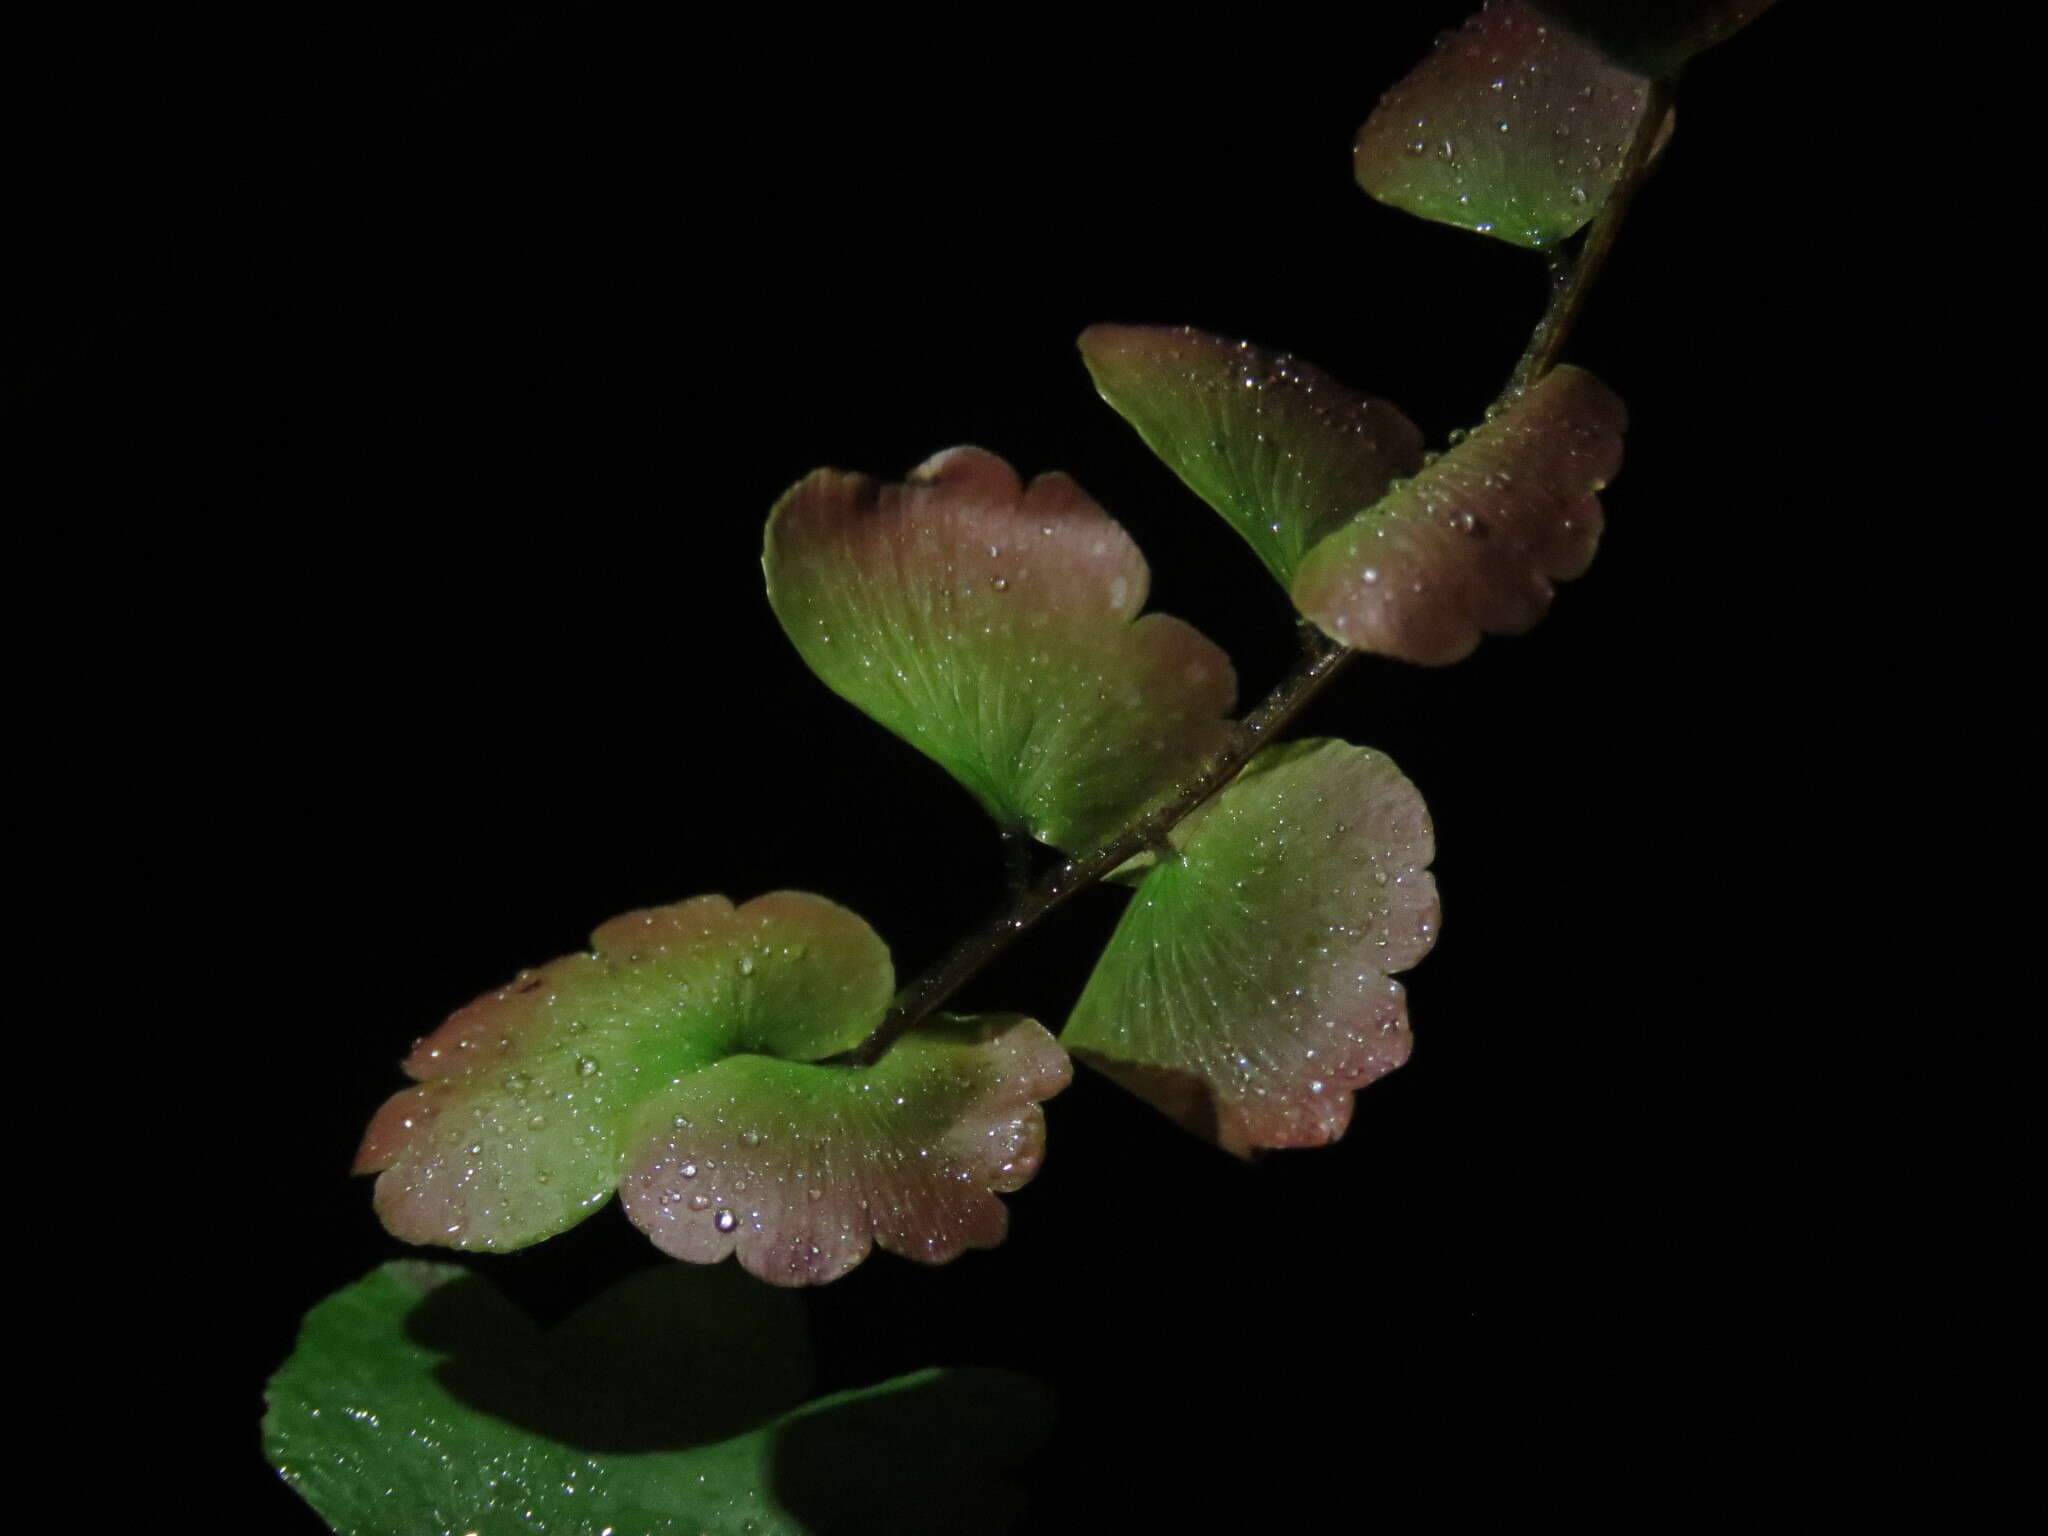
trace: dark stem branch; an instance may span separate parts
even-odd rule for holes
[[[1165,803],[1095,851],[1056,866],[978,928],[966,935],[940,960],[900,991],[890,1012],[870,1038],[843,1059],[854,1065],[871,1065],[895,1040],[922,1021],[1026,932],[1077,893],[1097,883],[1133,858],[1159,846],[1172,828],[1234,779],[1250,758],[1280,734],[1357,653],[1317,635],[1317,642],[1292,672],[1236,727],[1231,743],[1207,760]]]
[[[1551,287],[1548,303],[1495,410],[1512,403],[1555,365],[1600,271],[1608,257],[1631,202],[1645,180],[1654,150],[1671,111],[1670,87],[1663,81],[1649,83],[1642,110],[1615,186],[1574,253],[1553,252],[1550,256]]]

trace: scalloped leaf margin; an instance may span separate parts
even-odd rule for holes
[[[1404,992],[1391,976],[1418,963],[1433,943],[1441,918],[1430,863],[1434,836],[1420,796],[1386,756],[1337,741],[1308,739],[1262,752],[1235,783],[1170,834],[1174,852],[1145,875],[1062,1034],[1070,1050],[1184,1126],[1241,1156],[1262,1148],[1313,1146],[1335,1140],[1349,1124],[1353,1092],[1404,1063],[1410,1051]]]
[[[1019,1016],[939,1017],[903,1037],[872,1069],[824,1070],[760,1056],[737,1056],[695,1076],[664,1097],[623,1178],[627,1214],[667,1253],[694,1262],[711,1263],[735,1254],[746,1271],[777,1284],[810,1285],[837,1279],[878,1246],[924,1263],[939,1263],[1003,1240],[1009,1215],[996,1193],[1019,1190],[1039,1168],[1044,1142],[1043,1101],[1067,1085],[1071,1070],[1066,1053],[1041,1025]]]
[[[1456,662],[1472,652],[1483,635],[1522,634],[1543,618],[1554,595],[1553,582],[1578,577],[1590,566],[1604,524],[1599,494],[1619,470],[1627,413],[1618,397],[1589,372],[1566,365],[1551,370],[1516,402],[1308,553],[1290,593],[1298,609],[1330,638],[1348,646],[1431,666]]]
[[[1005,1217],[993,1192],[1017,1189],[1035,1169],[1043,1131],[1037,1103],[1066,1083],[1065,1054],[1039,1025],[1024,1019],[929,1021],[866,1069],[822,1062],[863,1042],[885,1016],[894,977],[886,947],[857,915],[808,892],[777,892],[736,907],[724,897],[708,896],[613,919],[595,931],[592,952],[560,958],[469,1004],[418,1044],[405,1065],[420,1085],[396,1093],[374,1116],[354,1166],[378,1176],[374,1205],[392,1235],[414,1243],[507,1251],[566,1231],[612,1197],[630,1166],[644,1169],[684,1141],[696,1115],[707,1115],[731,1147],[803,1140],[821,1177],[783,1191],[806,1201],[812,1187],[831,1196],[808,1215],[801,1263],[768,1241],[713,1242],[680,1256],[712,1260],[737,1250],[743,1267],[778,1284],[815,1284],[842,1274],[868,1252],[869,1240],[933,1263],[1000,1239]],[[689,1191],[677,1194],[682,1210],[704,1209],[714,1237],[736,1231],[742,1211],[763,1232],[765,1201],[781,1172],[764,1165],[754,1189],[720,1185],[721,1205],[692,1207]],[[663,1246],[677,1252],[674,1215],[636,1186],[626,1212]],[[687,1181],[694,1169],[686,1155],[665,1165],[669,1176]],[[705,1165],[725,1176],[735,1157],[723,1149]],[[969,1123],[980,1159],[959,1154]]]
[[[897,486],[834,470],[817,470],[783,496],[769,519],[764,558],[771,607],[807,663],[835,692],[949,770],[1002,825],[1069,852],[1095,846],[1174,789],[1195,767],[1227,742],[1237,682],[1228,657],[1190,625],[1162,613],[1141,616],[1150,570],[1130,537],[1068,475],[1044,473],[1025,485],[1006,462],[985,450],[962,446],[934,456]]]
[[[1424,664],[1456,662],[1486,634],[1522,633],[1547,611],[1554,581],[1576,577],[1590,564],[1603,522],[1597,493],[1618,470],[1626,415],[1619,400],[1591,374],[1568,366],[1553,369],[1504,411],[1438,456],[1422,456],[1420,434],[1393,406],[1347,389],[1301,360],[1181,327],[1097,326],[1082,335],[1080,349],[1104,397],[1182,479],[1252,543],[1304,615],[1344,645]]]

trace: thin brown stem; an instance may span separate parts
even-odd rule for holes
[[[1555,365],[1578,319],[1595,280],[1607,260],[1631,202],[1648,174],[1652,156],[1671,111],[1670,86],[1661,80],[1649,83],[1643,106],[1615,186],[1574,253],[1551,255],[1549,301],[1495,409],[1511,404]]]
[[[1253,755],[1278,736],[1357,653],[1317,635],[1317,642],[1291,673],[1235,729],[1230,743],[1213,755],[1167,801],[1095,851],[1061,863],[952,947],[941,959],[900,991],[890,1012],[869,1039],[844,1058],[853,1065],[871,1065],[899,1037],[922,1021],[1024,934],[1077,893],[1101,881],[1130,860],[1161,845],[1172,828],[1233,780]]]

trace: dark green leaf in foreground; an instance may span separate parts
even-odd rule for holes
[[[928,460],[897,486],[834,470],[817,470],[785,494],[770,517],[764,559],[771,605],[806,661],[833,690],[948,769],[1000,823],[1070,852],[1093,847],[1160,799],[1227,740],[1236,680],[1227,656],[1188,624],[1162,613],[1143,615],[1150,569],[1129,537],[1069,476],[1048,472],[1025,485],[1005,461],[979,448],[956,448]]]
[[[1354,171],[1361,187],[1378,200],[1426,218],[1529,247],[1549,246],[1579,230],[1597,213],[1616,183],[1647,96],[1648,82],[1519,0],[1492,0],[1384,96],[1359,133],[1354,148]]]
[[[1183,327],[1096,325],[1078,339],[1084,360],[1103,398],[1131,423],[1154,453],[1245,538],[1283,587],[1291,583],[1301,558],[1320,538],[1384,496],[1394,478],[1413,475],[1423,459],[1423,435],[1396,407],[1383,400],[1356,393],[1301,359]]]
[[[1356,649],[1434,666],[1457,661],[1475,649],[1482,635],[1527,631],[1548,609],[1555,581],[1577,577],[1590,565],[1603,523],[1598,494],[1619,468],[1626,414],[1620,400],[1590,373],[1564,365],[1544,376],[1516,404],[1481,426],[1382,501],[1321,542],[1302,562],[1291,593],[1299,610],[1333,639]]]
[[[1723,40],[1770,9],[1773,0],[1631,0],[1531,0],[1536,7],[1596,44],[1620,65],[1648,76],[1668,75],[1695,54]]]
[[[926,1371],[862,1390],[806,1401],[812,1374],[796,1299],[727,1270],[669,1266],[631,1278],[546,1334],[487,1282],[451,1264],[391,1263],[312,1309],[293,1355],[270,1382],[265,1449],[286,1480],[343,1536],[824,1536],[883,1531],[913,1536],[997,1532],[1011,1525],[1019,1498],[1001,1477],[1044,1439],[1050,1413],[1043,1389],[1014,1374],[974,1370]]]
[[[1410,1047],[1402,989],[1390,976],[1417,963],[1433,943],[1438,921],[1429,819],[1417,792],[1385,756],[1326,739],[1289,744],[1261,753],[1234,784],[1170,833],[1172,847],[1141,883],[1061,1037],[1073,1052],[1193,1131],[1240,1155],[1257,1148],[1307,1146],[1335,1140],[1349,1123],[1353,1091],[1403,1063]]]

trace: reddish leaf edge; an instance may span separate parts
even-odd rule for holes
[[[1186,873],[1165,864],[1146,877],[1062,1037],[1075,1056],[1192,1133],[1243,1159],[1263,1149],[1313,1147],[1340,1139],[1351,1123],[1355,1093],[1405,1063],[1411,1051],[1405,989],[1392,976],[1421,962],[1435,942],[1442,918],[1433,875],[1434,830],[1418,790],[1385,755],[1329,738],[1310,738],[1268,748],[1239,781],[1175,830],[1173,842]],[[1289,875],[1272,891],[1273,870],[1241,865],[1248,839]],[[1293,919],[1253,916],[1281,911],[1269,898],[1290,892],[1298,905]],[[1152,901],[1152,881],[1168,883]]]
[[[877,1248],[935,1265],[1002,1240],[1008,1215],[998,1196],[1023,1188],[1041,1164],[1045,1138],[1041,1104],[1071,1081],[1069,1056],[1044,1027],[1019,1015],[934,1016],[866,1067],[817,1058],[826,1048],[842,1051],[880,1023],[890,992],[888,953],[858,915],[807,892],[776,892],[740,906],[714,895],[612,918],[593,933],[593,947],[530,970],[458,1011],[414,1047],[406,1067],[421,1083],[393,1094],[371,1119],[353,1171],[378,1175],[375,1206],[391,1235],[419,1245],[508,1253],[569,1230],[626,1187],[625,1212],[667,1253],[704,1263],[735,1255],[748,1273],[778,1285],[816,1285],[840,1277]],[[561,1049],[561,1030],[587,1031],[578,1021],[666,1003],[631,966],[672,956],[664,940],[685,942],[693,958],[763,937],[767,920],[827,922],[810,930],[854,965],[853,986],[819,996],[837,1040],[813,1037],[803,1057],[770,1053],[726,1018],[670,1021],[717,1053],[582,1112],[585,1175],[532,1182],[533,1153],[451,1160],[442,1113],[463,1113],[458,1144],[469,1141],[472,1099],[536,1056]],[[677,1217],[702,1211],[710,1248],[676,1241]],[[735,948],[727,958],[756,983],[776,979]],[[486,1139],[525,1138],[499,1116]],[[777,1168],[799,1146],[809,1162]],[[577,1092],[609,1074],[576,1079]]]
[[[1560,364],[1511,405],[1434,460],[1403,486],[1319,543],[1304,559],[1290,594],[1300,612],[1332,640],[1347,647],[1429,666],[1450,665],[1470,655],[1484,636],[1525,634],[1547,614],[1558,582],[1582,576],[1592,561],[1605,521],[1599,495],[1619,471],[1628,413],[1618,396],[1593,374]]]
[[[895,483],[853,470],[815,469],[782,494],[769,515],[763,555],[771,606],[792,642],[826,686],[949,772],[1002,827],[1068,853],[1095,846],[1181,782],[1187,772],[1229,740],[1238,679],[1229,656],[1184,619],[1146,608],[1152,578],[1148,561],[1128,531],[1068,473],[1052,469],[1025,479],[1006,459],[982,447],[960,445],[932,454]],[[837,544],[841,568],[861,563],[845,556],[878,543],[894,547],[870,580],[930,587],[951,603],[962,593],[996,594],[1010,621],[999,630],[960,622],[968,667],[988,664],[991,696],[1011,684],[1030,686],[1018,669],[1034,647],[1016,623],[1027,616],[1080,648],[1056,647],[1051,664],[1061,674],[1093,666],[1097,688],[1119,686],[1140,695],[1126,704],[1131,728],[1078,751],[1059,729],[1047,729],[1041,757],[989,752],[983,729],[926,730],[931,721],[904,712],[905,694],[849,659],[859,649],[888,643],[868,633],[874,615],[857,611],[836,633],[819,610],[837,600],[816,551]],[[1085,716],[1097,703],[1079,694],[1067,703]],[[1039,712],[1042,721],[1056,726],[1067,714]]]
[[[620,1179],[626,1215],[665,1253],[691,1263],[732,1260],[755,1278],[780,1286],[815,1286],[842,1278],[877,1249],[934,1266],[1004,1241],[1009,1211],[999,1195],[1017,1192],[1037,1173],[1045,1153],[1044,1103],[1071,1082],[1070,1055],[1040,1023],[1018,1015],[935,1016],[902,1038],[870,1068],[731,1057],[685,1084],[663,1106]],[[768,1112],[734,1112],[750,1084],[804,1078],[803,1093],[776,1099]],[[865,1121],[859,1135],[834,1138],[830,1130]]]

